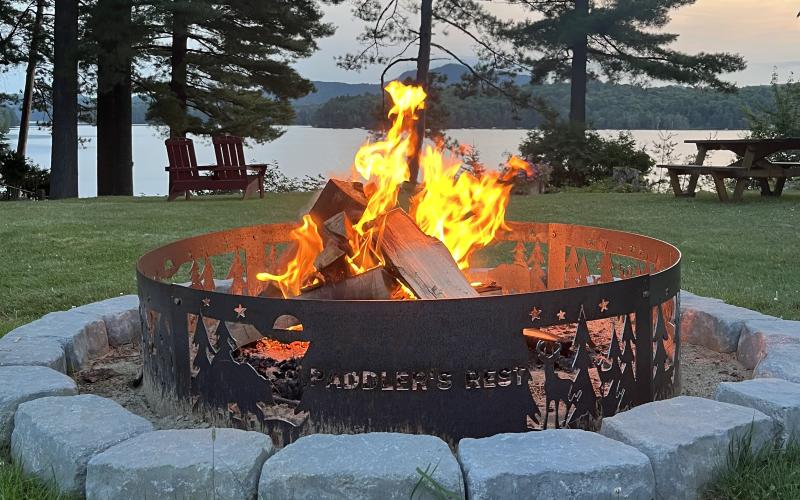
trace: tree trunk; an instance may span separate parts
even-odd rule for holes
[[[130,0],[102,0],[98,5],[98,11],[102,9],[112,26],[107,26],[107,31],[97,35],[99,45],[97,87],[97,184],[98,196],[116,195],[121,196],[133,196],[132,126],[131,81],[131,42],[130,38],[131,8]]]
[[[429,74],[431,43],[432,17],[432,0],[422,0],[420,13],[419,48],[417,59],[417,71],[416,78],[418,85],[421,85],[426,92],[429,90]],[[418,181],[419,165],[420,158],[425,136],[426,125],[425,108],[419,111],[418,120],[416,124],[416,140],[414,153],[410,160],[410,182],[415,185]]]
[[[59,0],[55,5],[53,79],[53,114],[51,160],[51,188],[50,197],[55,199],[78,197],[78,135],[77,131],[78,113],[78,60],[77,53],[78,31],[78,0]]]
[[[586,120],[587,65],[588,51],[588,39],[586,33],[578,36],[571,47],[572,57],[570,80],[571,80],[570,111],[569,118],[571,123],[585,128]],[[589,15],[589,5],[588,0],[575,0],[575,6],[576,14],[582,18]]]
[[[187,89],[187,67],[186,60],[188,33],[188,25],[185,14],[178,5],[173,13],[173,27],[171,53],[171,73],[170,88],[175,98],[178,102],[181,113],[181,117],[175,117],[173,123],[170,124],[170,137],[185,137],[186,131],[188,94]]]
[[[25,156],[28,135],[33,96],[33,89],[35,81],[35,73],[38,62],[39,52],[39,46],[42,38],[41,31],[44,9],[44,0],[38,0],[31,36],[26,72],[26,77],[21,112],[17,149],[17,155]]]

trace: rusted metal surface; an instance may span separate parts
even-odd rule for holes
[[[258,296],[262,284],[246,277],[265,270],[275,271],[277,249],[287,242],[292,224],[263,225],[203,235],[169,244],[141,257],[137,271],[143,318],[145,381],[152,395],[192,405],[197,411],[212,414],[234,426],[263,430],[284,443],[308,432],[416,431],[438,435],[449,441],[552,426],[594,428],[603,416],[658,398],[670,397],[677,386],[679,340],[677,296],[680,289],[680,251],[665,242],[625,232],[571,225],[510,222],[510,230],[499,235],[499,241],[514,242],[513,263],[475,273],[523,273],[512,286],[518,293],[457,299],[401,301],[290,300]],[[280,403],[270,382],[249,365],[235,361],[236,344],[230,328],[245,324],[265,337],[282,342],[310,342],[301,362],[302,398],[291,419],[273,409]],[[576,329],[570,373],[558,373],[552,368],[558,361],[557,345],[541,342],[530,350],[522,330],[570,324]],[[604,333],[611,340],[600,364],[588,336],[587,324],[605,319],[613,328]],[[232,294],[214,290],[212,276],[216,272],[232,279]],[[192,267],[191,286],[168,283],[182,267]],[[288,329],[277,319],[289,314],[302,324],[302,330]],[[531,393],[539,391],[547,395],[538,406]],[[211,266],[211,260],[223,258],[228,262]]]

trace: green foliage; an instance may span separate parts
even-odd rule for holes
[[[168,125],[173,133],[206,135],[228,133],[265,141],[277,138],[283,131],[274,124],[291,123],[293,112],[289,100],[304,96],[313,89],[311,83],[299,75],[290,64],[298,58],[309,56],[316,48],[316,40],[333,32],[330,25],[321,22],[322,14],[315,0],[286,1],[280,0],[215,2],[202,0],[176,2],[161,0],[150,2],[146,20],[155,40],[164,39],[172,41],[170,45],[155,43],[144,54],[153,74],[139,80],[136,90],[145,93],[152,99],[148,114],[149,120]],[[182,47],[177,34],[186,36],[186,45]]]
[[[800,498],[800,443],[795,440],[790,441],[785,448],[777,448],[771,443],[755,449],[752,444],[752,431],[731,442],[724,461],[719,468],[713,481],[707,486],[703,496],[707,500],[759,499],[770,498],[781,499]]]
[[[750,136],[760,138],[773,138],[800,137],[800,83],[791,78],[784,84],[779,84],[777,74],[773,73],[771,81],[771,93],[772,101],[766,106],[761,106],[755,109],[747,109],[747,116],[749,124]],[[784,152],[773,156],[772,160],[781,161],[800,161],[800,152]]]
[[[14,188],[19,188],[34,194],[40,189],[49,192],[50,173],[34,164],[28,159],[11,150],[5,141],[4,137],[0,136],[0,182]],[[0,187],[0,195],[8,199],[16,199],[21,195],[20,190]],[[31,194],[23,194],[28,198]]]
[[[513,45],[517,58],[530,64],[532,77],[538,82],[552,76],[557,80],[576,76],[571,74],[572,57],[576,48],[586,44],[587,59],[609,79],[615,80],[623,76],[644,77],[693,85],[706,85],[721,90],[732,90],[735,86],[718,78],[720,73],[742,70],[746,65],[740,56],[728,53],[701,53],[691,56],[668,47],[679,37],[675,34],[662,32],[670,20],[670,10],[692,4],[696,0],[611,0],[607,1],[583,0],[584,1],[524,2],[535,15],[522,21],[509,23],[498,31]],[[596,76],[590,72],[589,78]]]
[[[306,174],[302,178],[290,177],[284,174],[275,166],[267,169],[265,173],[264,182],[265,191],[273,193],[283,193],[300,192],[304,193],[316,191],[322,189],[328,180],[320,174],[313,176]]]
[[[548,124],[542,128],[530,131],[520,147],[520,153],[531,162],[548,164],[553,168],[550,178],[551,184],[557,187],[571,186],[581,187],[612,178],[616,167],[625,167],[635,170],[643,177],[654,166],[654,162],[644,149],[638,148],[630,132],[621,132],[615,137],[605,139],[595,131],[590,130],[584,131],[582,127],[569,124]]]

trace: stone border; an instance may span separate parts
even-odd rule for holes
[[[561,497],[568,498],[695,498],[712,473],[724,449],[745,432],[752,432],[756,444],[785,439],[800,432],[800,350],[800,322],[783,320],[726,304],[719,300],[681,292],[682,340],[723,352],[735,352],[744,365],[754,369],[754,380],[721,384],[713,400],[683,396],[640,406],[605,420],[600,434],[574,430],[556,430],[461,440],[454,453],[440,439],[430,436],[385,433],[307,436],[276,452],[265,435],[233,429],[195,429],[158,431],[109,399],[76,394],[75,384],[68,376],[117,345],[139,341],[141,334],[137,296],[123,296],[48,315],[16,329],[0,339],[0,439],[12,444],[12,459],[28,471],[56,484],[59,489],[94,499],[196,495],[214,491],[217,498],[294,498],[307,494],[332,498],[408,498],[415,486],[422,499],[432,497],[423,485],[437,487],[422,478],[421,470],[462,499]]]

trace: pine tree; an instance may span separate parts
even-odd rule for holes
[[[598,76],[589,67],[596,67],[611,80],[625,75],[693,85],[705,85],[722,90],[732,90],[733,84],[718,79],[720,74],[745,69],[745,62],[739,55],[727,53],[702,53],[691,55],[673,49],[668,46],[677,39],[677,35],[661,31],[670,20],[670,10],[692,4],[696,0],[572,0],[555,2],[517,0],[536,14],[533,18],[510,23],[499,31],[515,48],[516,59],[530,67],[534,81],[542,81],[552,76],[558,79],[569,79],[571,83],[570,109],[569,118],[571,123],[583,127],[586,122],[586,91],[588,79]]]
[[[493,29],[499,21],[484,6],[481,0],[422,0],[418,3],[399,0],[354,0],[353,16],[365,23],[365,28],[359,39],[365,48],[357,54],[347,54],[340,59],[340,65],[349,70],[358,70],[373,64],[384,65],[381,84],[390,68],[399,63],[412,62],[416,64],[416,84],[422,86],[429,97],[425,108],[417,115],[415,148],[410,157],[410,181],[416,184],[419,170],[419,157],[425,134],[435,132],[443,118],[431,103],[438,92],[435,75],[429,72],[432,50],[466,67],[471,73],[463,95],[474,93],[477,88],[489,93],[500,93],[519,106],[532,106],[533,102],[529,94],[514,87],[505,66],[514,66],[513,62],[495,49]],[[449,46],[446,40],[448,32],[460,33],[471,39],[477,48],[477,54],[486,62],[479,64],[469,64]],[[416,47],[416,56],[408,55]]]
[[[96,0],[88,9],[90,13],[87,33],[93,61],[97,66],[96,93],[97,157],[97,195],[133,195],[132,123],[132,75],[135,46],[140,46],[148,36],[147,30],[142,30],[140,20],[133,20],[133,0]]]
[[[312,90],[312,83],[302,77],[289,65],[298,58],[309,56],[316,48],[316,39],[332,34],[334,28],[321,22],[322,15],[315,0],[235,0],[223,3],[203,0],[168,1],[152,0],[150,28],[156,39],[170,39],[169,45],[157,43],[148,46],[146,54],[156,71],[154,75],[139,80],[137,88],[153,99],[148,111],[148,119],[169,126],[171,136],[184,136],[188,133],[199,134],[234,134],[265,141],[277,138],[283,132],[274,125],[289,123],[294,116],[289,100],[304,96]]]
[[[77,131],[78,117],[78,0],[59,0],[55,5],[54,34],[53,88],[53,117],[51,163],[51,185],[50,196],[56,199],[78,197],[78,135]]]

